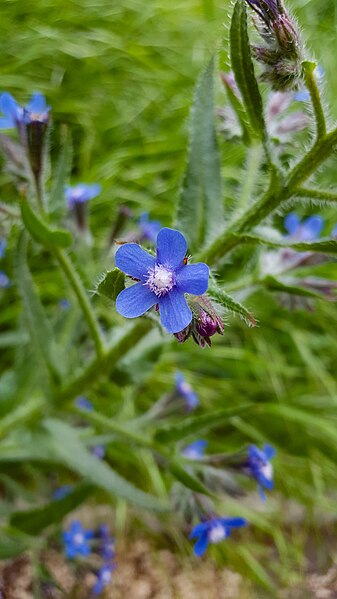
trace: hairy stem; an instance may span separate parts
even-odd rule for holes
[[[310,62],[304,62],[303,66],[305,81],[310,94],[311,100],[313,106],[316,122],[316,129],[317,139],[321,139],[325,137],[326,133],[326,122],[319,91],[314,73],[317,64]]]

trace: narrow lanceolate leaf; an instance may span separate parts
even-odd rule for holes
[[[187,168],[185,173],[181,195],[177,208],[176,227],[186,236],[190,250],[194,251],[200,248],[203,243],[211,237],[215,235],[224,224],[224,211],[221,190],[220,161],[216,138],[214,120],[214,60],[213,58],[199,80],[196,90],[191,115],[191,122],[190,143]]]
[[[106,297],[111,300],[115,301],[118,295],[125,287],[125,274],[116,268],[103,274],[94,291],[100,295],[101,295]]]
[[[246,322],[249,327],[255,327],[257,323],[252,313],[248,309],[235,299],[222,290],[217,287],[211,286],[208,291],[208,294],[220,304],[224,308],[228,311],[238,315]]]
[[[247,28],[247,15],[245,2],[242,0],[237,0],[234,9],[231,23],[230,36],[230,40],[231,62],[236,82],[241,93],[243,102],[250,122],[251,127],[257,137],[261,139],[265,138],[265,127],[263,113],[263,106],[261,97],[254,71]]]
[[[184,468],[176,461],[173,460],[168,463],[168,468],[174,476],[180,482],[186,487],[198,493],[202,493],[206,495],[211,495],[210,491],[207,488],[201,481],[188,471]]]
[[[44,222],[34,213],[26,199],[22,199],[20,203],[22,218],[26,228],[34,239],[45,247],[48,248],[59,247],[64,248],[69,247],[72,243],[72,237],[70,233],[64,230],[51,229],[48,224]]]
[[[47,419],[44,424],[53,439],[53,450],[57,459],[92,483],[116,497],[120,497],[133,504],[145,509],[159,511],[164,511],[168,509],[167,505],[155,497],[139,489],[111,469],[105,462],[101,461],[94,456],[92,454],[78,438],[76,430],[64,423],[55,419]]]
[[[284,283],[281,281],[270,275],[269,275],[263,279],[264,286],[271,291],[275,291],[287,293],[293,295],[306,297],[318,299],[324,299],[323,294],[300,286],[301,279],[297,279],[298,285],[293,285]]]
[[[336,256],[337,252],[337,239],[323,239],[322,241],[310,242],[291,242],[288,240],[282,240],[270,239],[252,234],[245,234],[243,235],[236,235],[242,243],[267,245],[273,248],[283,248],[292,249],[299,252],[312,252]]]
[[[45,363],[50,373],[54,379],[60,379],[61,371],[60,353],[54,341],[54,337],[53,332],[37,293],[32,277],[27,264],[26,255],[26,240],[22,234],[19,243],[17,258],[17,280],[19,289],[22,299],[24,316],[27,323],[30,336],[34,347],[41,360]]]
[[[13,527],[17,528],[26,533],[34,535],[39,533],[45,528],[51,525],[59,522],[70,512],[80,505],[90,494],[93,490],[93,486],[83,483],[78,486],[64,498],[59,500],[54,500],[45,506],[29,510],[14,512],[11,516],[10,523]]]

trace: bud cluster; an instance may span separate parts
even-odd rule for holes
[[[192,312],[192,322],[184,329],[174,335],[178,340],[181,343],[185,342],[191,336],[197,344],[203,348],[207,345],[211,347],[211,337],[217,333],[223,336],[224,324],[213,304],[205,294],[194,298],[189,302]]]
[[[256,59],[263,64],[264,68],[262,76],[262,80],[269,82],[274,90],[279,91],[296,90],[299,86],[302,70],[301,66],[302,60],[302,46],[299,32],[297,27],[293,20],[289,15],[283,3],[283,0],[246,0],[258,16],[255,20],[255,26],[264,43],[261,47],[253,45],[252,49]]]

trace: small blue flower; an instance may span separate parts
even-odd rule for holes
[[[300,218],[294,213],[290,213],[285,217],[284,221],[284,225],[289,234],[290,238],[295,241],[313,241],[317,239],[320,235],[324,225],[324,219],[318,215],[314,215],[309,217],[301,222]]]
[[[154,243],[156,242],[157,238],[159,232],[162,227],[161,223],[158,221],[153,220],[153,221],[149,220],[149,216],[148,213],[142,213],[139,219],[139,224],[142,234],[142,238],[150,241]]]
[[[10,285],[10,280],[8,276],[2,271],[0,271],[0,289],[5,289],[9,287]]]
[[[233,528],[242,527],[248,524],[244,518],[236,517],[238,518],[213,518],[207,521],[200,523],[193,528],[189,537],[191,539],[198,539],[194,547],[194,553],[197,557],[201,557],[205,552],[210,543],[217,543],[230,536]]]
[[[73,489],[73,485],[69,485],[64,485],[58,488],[54,491],[52,496],[54,500],[61,500],[68,496],[71,492]]]
[[[71,306],[70,301],[64,298],[59,301],[59,308],[62,310],[68,310]]]
[[[0,239],[0,258],[2,258],[4,257],[7,245],[7,243],[5,239]]]
[[[115,539],[110,535],[109,528],[106,524],[103,524],[98,527],[95,537],[99,539],[98,553],[104,560],[108,561],[112,560],[115,556]]]
[[[88,529],[84,529],[82,525],[79,521],[73,521],[70,526],[68,530],[63,532],[62,538],[65,546],[65,555],[70,559],[72,559],[79,555],[80,556],[87,556],[91,554],[91,548],[88,542],[92,539],[94,535],[92,530]]]
[[[186,381],[182,373],[178,372],[176,374],[176,393],[184,399],[186,404],[186,408],[190,411],[194,409],[199,405],[199,401],[198,397],[196,393],[192,388],[190,384]]]
[[[274,486],[273,475],[273,467],[270,461],[276,454],[276,450],[268,444],[265,444],[262,450],[255,445],[248,446],[248,458],[247,462],[248,472],[257,482],[260,496],[262,500],[266,499],[263,489],[272,490]]]
[[[124,244],[117,250],[115,258],[117,267],[128,275],[139,280],[136,284],[123,290],[118,296],[116,302],[116,309],[123,316],[127,318],[135,318],[142,315],[158,303],[161,322],[168,332],[173,334],[181,331],[192,321],[192,313],[185,298],[185,293],[197,295],[201,295],[206,292],[208,285],[209,269],[207,265],[202,263],[188,265],[185,260],[187,244],[183,235],[178,231],[167,228],[162,228],[159,233],[157,239],[157,254],[156,259],[137,244],[131,243]]]
[[[71,209],[77,204],[81,204],[86,202],[90,200],[100,194],[101,190],[101,186],[98,184],[93,184],[89,185],[84,183],[79,183],[74,186],[67,186],[65,189],[65,195],[69,209]]]
[[[5,92],[0,95],[0,109],[4,116],[5,117],[0,117],[0,129],[5,129],[17,127],[23,123],[29,123],[34,121],[45,122],[48,120],[48,115],[50,108],[46,104],[44,96],[39,93],[33,94],[28,104],[24,107],[20,106],[10,93]]]
[[[91,449],[92,454],[99,459],[103,459],[105,457],[106,449],[105,451],[105,446],[101,445],[95,445],[97,446],[93,446]]]
[[[106,586],[111,582],[112,578],[112,573],[116,566],[114,563],[106,563],[96,572],[97,579],[95,584],[92,589],[92,592],[96,595],[100,595],[103,591]]]
[[[182,452],[182,455],[187,458],[191,460],[197,460],[203,457],[205,453],[206,447],[208,446],[208,442],[205,440],[200,439],[192,443],[184,448]]]
[[[78,408],[89,411],[93,411],[94,407],[91,401],[89,400],[84,396],[78,396],[75,400],[75,404]]]

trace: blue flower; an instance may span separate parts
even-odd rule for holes
[[[101,186],[98,184],[93,184],[89,185],[84,183],[79,183],[74,186],[67,186],[65,189],[65,195],[69,209],[71,209],[77,204],[81,204],[86,202],[97,196],[101,191]]]
[[[91,401],[89,400],[84,396],[78,396],[75,400],[75,404],[78,408],[89,411],[93,411],[94,407]]]
[[[39,93],[33,94],[28,104],[24,107],[20,106],[10,93],[5,92],[0,95],[0,108],[5,117],[0,117],[0,129],[6,129],[16,127],[23,123],[30,123],[34,121],[45,122],[48,120],[48,115],[50,108],[46,104],[44,96]]]
[[[115,539],[110,535],[109,528],[106,524],[101,524],[98,528],[95,536],[99,539],[98,554],[105,560],[112,560],[115,556]]]
[[[0,289],[5,289],[9,287],[10,285],[10,280],[8,276],[2,271],[0,271]]]
[[[54,491],[52,496],[54,500],[61,500],[68,496],[71,492],[73,489],[73,485],[69,485],[64,485],[58,488]]]
[[[63,532],[62,538],[65,546],[65,554],[67,558],[74,559],[77,555],[86,556],[90,555],[91,549],[90,544],[87,542],[92,539],[94,535],[92,530],[84,529],[82,525],[79,521],[73,521],[70,526],[68,530]]]
[[[153,221],[149,220],[149,216],[148,213],[142,213],[139,219],[139,224],[142,234],[142,238],[150,241],[154,243],[156,242],[157,238],[159,232],[162,227],[161,223],[158,221],[153,220]]]
[[[324,225],[324,219],[318,215],[314,215],[309,217],[301,222],[300,218],[294,213],[290,213],[285,217],[284,221],[284,225],[289,234],[290,238],[295,241],[314,241],[319,237]]]
[[[70,301],[64,298],[59,301],[59,308],[62,310],[68,310],[71,306]]]
[[[105,456],[106,451],[104,445],[95,445],[97,446],[93,446],[91,449],[92,454],[99,459],[103,459]]]
[[[276,450],[268,444],[265,444],[262,450],[255,445],[250,445],[248,449],[248,457],[247,464],[249,475],[253,477],[257,482],[260,496],[262,500],[265,500],[265,495],[263,489],[272,490],[274,485],[273,478],[273,467],[270,461],[276,454]]]
[[[193,528],[189,537],[191,539],[198,539],[194,547],[194,553],[197,557],[201,557],[205,552],[210,542],[211,543],[217,543],[230,536],[233,528],[246,526],[247,522],[244,518],[236,517],[238,518],[213,518],[207,521],[200,523]]]
[[[208,285],[209,269],[207,265],[202,263],[188,265],[185,260],[187,245],[185,238],[180,232],[167,228],[162,228],[159,233],[157,239],[157,254],[156,259],[137,244],[129,243],[120,246],[116,253],[116,266],[128,275],[139,280],[136,284],[123,290],[118,296],[116,302],[116,309],[123,316],[127,318],[135,318],[142,315],[158,303],[160,314],[161,322],[168,332],[173,334],[181,331],[192,321],[192,313],[185,298],[185,293],[200,295],[206,292]]]
[[[116,567],[114,563],[106,563],[96,572],[97,580],[95,584],[92,589],[92,592],[97,595],[101,594],[106,586],[111,582],[112,578],[112,573],[115,568]]]
[[[182,454],[185,457],[191,460],[197,460],[203,457],[205,453],[206,447],[208,446],[208,442],[205,440],[200,439],[190,444],[183,449]]]
[[[5,239],[0,239],[0,258],[3,258],[5,254],[6,246],[7,248],[7,243]]]
[[[178,372],[176,374],[176,393],[184,399],[188,410],[192,410],[196,408],[199,404],[199,400],[197,394],[192,388],[190,384],[186,381],[182,373]]]

